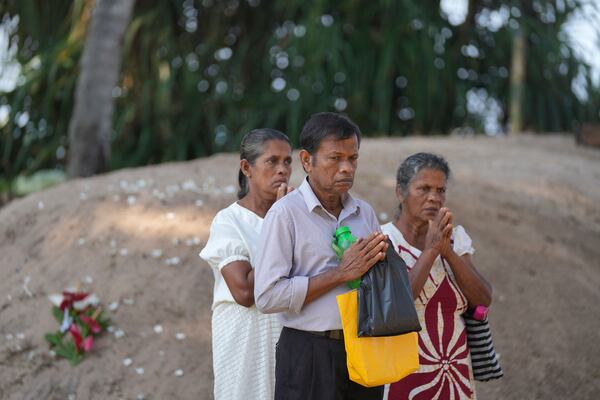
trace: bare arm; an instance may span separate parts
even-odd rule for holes
[[[440,254],[442,248],[450,244],[450,238],[452,231],[452,226],[450,223],[452,217],[447,208],[442,208],[436,217],[433,221],[429,221],[429,225],[425,240],[425,247],[421,254],[412,268],[408,271],[408,275],[414,299],[416,299],[420,294],[427,279],[434,262]]]
[[[343,283],[359,278],[379,261],[385,259],[385,253],[387,249],[386,236],[379,232],[373,232],[366,239],[360,238],[345,251],[338,267],[334,269],[324,272],[309,279],[308,290],[305,298],[304,305],[308,304],[317,299],[337,286]]]
[[[453,272],[460,289],[467,299],[469,306],[474,307],[478,305],[483,305],[487,307],[491,306],[492,294],[492,289],[491,284],[476,270],[469,253],[459,257],[451,248],[442,255],[450,266]]]
[[[254,271],[251,266],[247,261],[235,261],[221,268],[221,273],[235,301],[239,304],[245,307],[251,307],[254,303]]]

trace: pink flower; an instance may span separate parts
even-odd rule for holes
[[[79,330],[79,329],[76,324],[71,324],[70,328],[69,326],[69,331],[73,337],[73,339],[75,346],[78,351],[81,351],[83,339]]]
[[[83,313],[80,317],[83,323],[85,323],[90,329],[92,333],[96,334],[100,333],[102,329],[99,323],[94,319],[84,314]]]
[[[94,336],[90,335],[88,337],[87,336],[83,342],[83,348],[84,352],[86,352],[90,351],[93,345],[93,337]]]

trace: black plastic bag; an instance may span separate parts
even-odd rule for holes
[[[395,336],[411,332],[419,332],[421,328],[415,308],[410,283],[408,277],[406,264],[395,250],[393,245],[388,239],[388,247],[385,259],[379,262],[363,276],[358,292],[358,337]]]

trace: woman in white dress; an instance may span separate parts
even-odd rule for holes
[[[443,157],[428,153],[417,153],[407,158],[398,169],[396,193],[400,203],[400,215],[395,221],[382,226],[382,231],[389,236],[396,250],[407,264],[415,305],[423,329],[419,334],[419,370],[386,388],[385,400],[430,400],[437,399],[474,400],[476,397],[469,350],[467,344],[465,326],[462,315],[467,309],[480,305],[490,306],[492,287],[474,266],[471,256],[474,252],[471,239],[462,226],[453,226],[453,215],[445,205],[447,180],[451,172]]]
[[[212,341],[215,400],[254,399],[252,400],[273,399],[275,382],[275,347],[282,328],[273,314],[262,314],[255,308],[253,295],[254,281],[253,262],[257,256],[257,247],[264,216],[275,201],[289,192],[288,183],[291,172],[292,150],[288,137],[281,132],[270,129],[256,129],[245,135],[241,142],[238,201],[218,212],[212,223],[209,240],[200,255],[213,269],[215,279],[212,311]]]

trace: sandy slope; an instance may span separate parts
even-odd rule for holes
[[[234,200],[237,155],[219,155],[207,159],[123,171],[67,183],[9,204],[0,211],[0,399],[154,399],[211,399],[210,311],[212,272],[196,255],[206,239],[213,213]],[[527,136],[516,139],[456,138],[373,139],[364,141],[354,193],[372,203],[384,221],[394,215],[394,172],[401,158],[419,150],[431,150],[447,155],[454,173],[448,203],[460,224],[464,225],[475,241],[477,266],[494,284],[493,333],[506,376],[502,381],[477,385],[480,399],[593,399],[600,390],[600,346],[597,341],[600,324],[596,307],[600,299],[600,152],[575,147],[571,138],[558,136],[542,137]],[[76,369],[49,356],[42,334],[55,328],[47,295],[77,283],[99,295],[105,304],[118,301],[119,307],[111,315],[114,327],[125,331],[123,338],[108,334],[97,342],[98,346]],[[301,169],[295,161],[294,185],[301,180]],[[134,361],[128,368],[121,362],[128,357]],[[162,334],[153,331],[156,324],[163,326]],[[185,333],[185,339],[177,340],[176,333]],[[183,376],[175,376],[176,369],[183,369]]]

